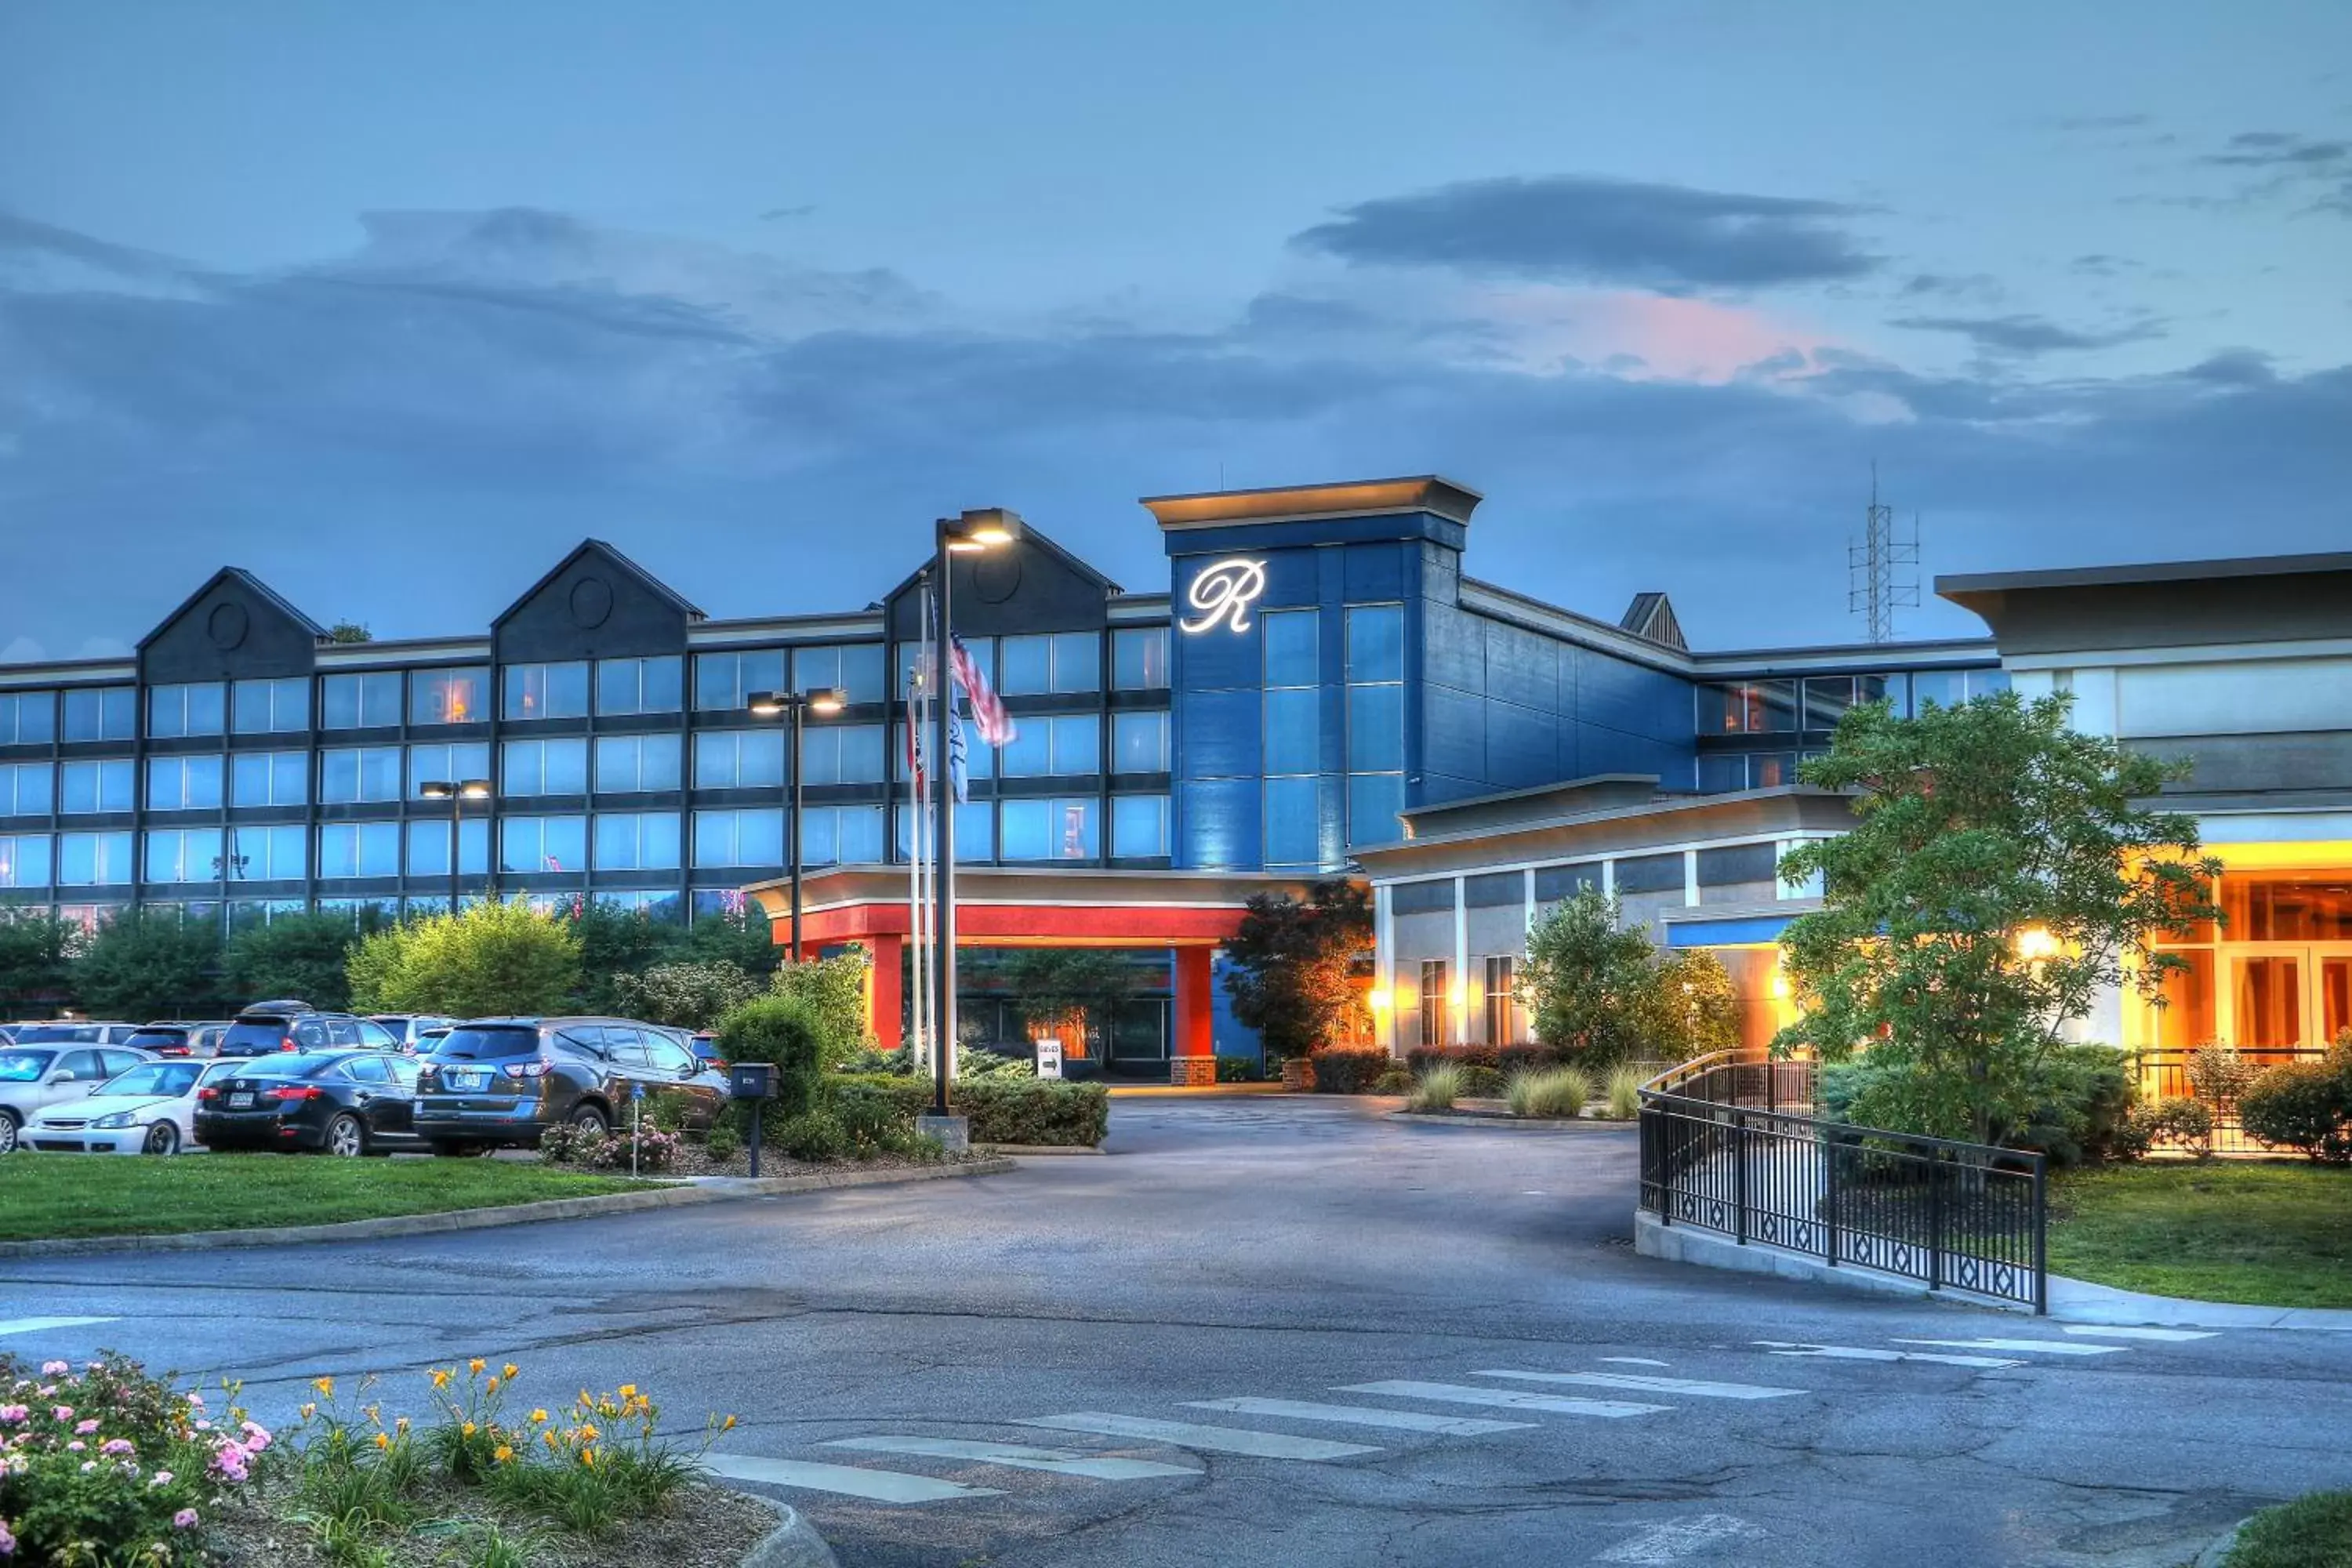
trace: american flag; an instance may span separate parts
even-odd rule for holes
[[[1000,748],[1015,739],[1017,731],[1013,720],[959,636],[951,638],[950,658],[956,680],[970,697],[975,727],[982,742]]]

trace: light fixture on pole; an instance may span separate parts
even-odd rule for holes
[[[828,717],[840,712],[846,705],[845,694],[835,689],[819,689],[807,691],[769,691],[750,694],[745,704],[752,717],[763,720],[790,719],[790,778],[787,823],[790,881],[790,961],[796,963],[802,959],[803,879],[802,810],[803,769],[803,720],[807,711]]]
[[[463,803],[467,800],[488,800],[495,791],[491,781],[484,779],[468,779],[460,781],[426,781],[418,785],[421,798],[436,801],[447,800],[450,809],[448,834],[449,885],[449,911],[453,916],[458,912],[460,890],[460,823]]]
[[[934,1101],[930,1115],[943,1119],[950,1115],[948,1098],[950,1057],[957,1038],[955,881],[956,845],[950,737],[956,699],[951,632],[951,557],[1008,546],[1020,540],[1024,527],[1018,514],[1003,509],[982,509],[940,520],[936,526],[935,574],[940,596],[931,668],[939,674],[940,696],[936,720],[933,780],[936,806],[936,961],[932,966],[935,993],[933,1048]]]

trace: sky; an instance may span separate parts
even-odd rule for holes
[[[1166,590],[1146,495],[1437,471],[1481,491],[1466,571],[1610,620],[1637,591],[1665,590],[1701,649],[1856,640],[1846,561],[1873,486],[1922,537],[1923,605],[1897,612],[1898,636],[1979,635],[1979,623],[1931,594],[1937,574],[2352,548],[2352,6],[2336,0],[2044,0],[1920,7],[1867,0],[1190,0],[1182,5],[540,0],[357,6],[294,0],[0,0],[0,661],[121,654],[224,563],[248,566],[321,622],[350,617],[385,637],[478,630],[584,535],[609,539],[716,616],[828,611],[865,605],[912,569],[938,514],[1006,505],[1134,590]]]

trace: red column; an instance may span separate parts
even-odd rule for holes
[[[1208,1086],[1215,1084],[1213,1030],[1212,949],[1204,946],[1181,946],[1175,949],[1173,1037],[1171,1067],[1171,1083],[1177,1085]]]
[[[867,1015],[869,1026],[883,1051],[897,1049],[902,1042],[902,938],[883,934],[868,941],[874,955],[868,976]]]

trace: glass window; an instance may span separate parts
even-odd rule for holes
[[[585,717],[589,711],[589,671],[585,660],[551,663],[509,665],[503,669],[502,717],[516,721]]]
[[[1425,960],[1421,963],[1421,975],[1418,1000],[1421,1044],[1428,1047],[1450,1043],[1445,1026],[1445,1013],[1449,996],[1449,965],[1444,960]]]
[[[222,805],[223,757],[213,755],[152,757],[148,760],[146,804],[149,810],[216,809]]]
[[[325,824],[319,830],[318,874],[323,878],[352,877],[391,877],[399,873],[401,824],[394,820]]]
[[[222,874],[220,834],[217,828],[197,829],[155,829],[147,831],[142,878],[149,882],[179,882],[219,879]]]
[[[1403,678],[1403,613],[1402,605],[1349,606],[1346,612],[1346,678],[1349,683],[1399,681]]]
[[[49,743],[56,738],[56,692],[44,690],[0,694],[0,744]]]
[[[1270,690],[1265,694],[1265,773],[1269,775],[1312,773],[1320,768],[1319,711],[1322,695],[1318,689],[1307,688]],[[1350,692],[1351,700],[1359,695],[1385,700],[1388,706],[1394,707],[1402,688],[1362,688]]]
[[[232,804],[237,806],[292,805],[305,804],[308,798],[309,753],[298,750],[268,752],[241,752],[231,757]]]
[[[450,825],[447,820],[417,819],[406,823],[407,844],[406,870],[411,877],[449,875]],[[479,816],[460,818],[458,825],[459,872],[464,875],[481,875],[488,871],[489,830],[488,822]]]
[[[1970,700],[2011,689],[2011,678],[2005,669],[1969,670],[1967,679],[1967,692]]]
[[[695,788],[780,787],[784,781],[783,763],[784,737],[781,730],[698,731],[695,736]]]
[[[987,801],[974,801],[956,805],[956,858],[959,864],[984,861],[994,858],[993,804]],[[903,807],[896,813],[896,854],[900,863],[910,858],[910,837],[916,814]]]
[[[1956,707],[1967,700],[1968,675],[1963,671],[1921,670],[1913,672],[1911,677],[1915,711],[1923,710],[1930,703],[1946,708]]]
[[[1120,712],[1113,717],[1113,771],[1121,773],[1169,772],[1167,712]]]
[[[234,879],[296,879],[307,875],[307,829],[298,825],[277,826],[234,826],[226,830],[228,876]]]
[[[803,733],[804,784],[820,784],[879,782],[883,777],[883,727],[877,725],[846,725],[823,724],[807,726]]]
[[[75,760],[60,764],[59,789],[59,810],[66,814],[87,814],[103,812],[127,812],[134,808],[134,785],[133,764],[129,759]]]
[[[610,658],[598,661],[596,708],[601,715],[619,715],[678,712],[683,703],[683,660],[678,655],[635,658]]]
[[[1021,722],[1014,740],[1001,749],[1000,775],[1005,777],[1076,775],[1095,773],[1100,770],[1100,733],[1097,715],[1031,716]]]
[[[408,749],[408,793],[412,798],[420,795],[422,785],[427,783],[460,784],[468,780],[485,780],[490,778],[489,748],[486,742],[412,744]]]
[[[1811,730],[1833,730],[1847,710],[1854,704],[1855,680],[1851,675],[1822,678],[1808,678],[1803,681],[1804,728]]]
[[[488,717],[487,698],[488,670],[483,667],[419,669],[411,673],[410,723],[416,725],[448,724],[483,721]]]
[[[320,752],[320,800],[331,804],[366,801],[398,801],[402,796],[403,752],[398,746],[330,749]]]
[[[45,887],[51,882],[52,849],[47,835],[0,837],[0,887],[17,889]]]
[[[1088,797],[1001,801],[1001,858],[1007,860],[1090,859],[1097,856],[1098,801]]]
[[[1701,685],[1696,689],[1697,731],[1706,733],[1790,733],[1797,728],[1795,681],[1781,679]]]
[[[398,671],[329,674],[321,681],[321,727],[325,729],[390,728],[401,724],[402,676]],[[420,672],[420,680],[429,677]]]
[[[1101,689],[1101,649],[1099,634],[1089,631],[1055,634],[1052,638],[1053,649],[1052,690],[1064,693],[1092,692]]]
[[[58,880],[60,885],[124,885],[133,880],[133,836],[130,831],[60,834],[58,842]]]
[[[835,647],[815,647],[797,648],[793,653],[794,690],[804,693],[827,689],[839,690],[849,703],[878,702],[884,700],[884,648],[878,642]]]
[[[1685,888],[1685,865],[1684,857],[1678,852],[1622,858],[1615,862],[1613,889],[1620,894],[1666,892],[1682,893]]]
[[[1268,778],[1265,787],[1265,862],[1268,865],[1309,865],[1320,862],[1318,779],[1311,777]]]
[[[1403,807],[1403,783],[1402,773],[1357,775],[1349,780],[1349,840],[1351,845],[1377,845],[1398,841],[1402,834],[1397,816]]]
[[[1264,684],[1270,688],[1315,686],[1319,680],[1319,614],[1314,608],[1264,612]],[[1372,679],[1352,674],[1350,679]]]
[[[1169,628],[1156,626],[1120,628],[1112,633],[1115,689],[1124,690],[1165,689],[1171,684]]]
[[[1511,1044],[1517,1040],[1517,1032],[1513,1008],[1516,961],[1513,955],[1488,955],[1484,960],[1484,1019],[1486,1043],[1497,1045]]]
[[[699,867],[777,866],[784,862],[783,814],[781,809],[699,810],[694,814],[694,864]]]
[[[1697,757],[1697,787],[1701,793],[1730,793],[1747,788],[1747,756],[1740,753],[1706,753]]]
[[[615,793],[675,790],[680,787],[681,739],[674,734],[597,738],[595,744],[595,787],[598,792]]]
[[[1052,638],[1046,635],[1006,637],[1001,640],[999,690],[1007,695],[1045,694],[1052,689]]]
[[[517,873],[583,871],[587,866],[587,819],[579,816],[506,816],[500,820],[501,870]]]
[[[750,694],[784,689],[784,652],[779,648],[747,652],[707,653],[695,656],[695,708],[699,709],[740,710],[745,708]]]
[[[884,859],[882,806],[845,805],[809,808],[803,813],[803,865],[879,863]]]
[[[310,682],[306,676],[271,679],[240,679],[233,684],[234,730],[238,734],[305,731],[309,727]]]
[[[0,766],[0,816],[47,815],[53,810],[55,773],[51,764],[45,762]]]
[[[225,728],[225,694],[222,683],[215,682],[157,685],[149,689],[149,736],[163,738],[222,734]]]
[[[1165,795],[1121,795],[1111,797],[1112,855],[1121,857],[1163,857],[1169,854],[1169,797]]]
[[[1351,687],[1347,693],[1349,712],[1348,761],[1350,771],[1371,771],[1402,769],[1404,757],[1402,687],[1399,686]]]
[[[132,738],[135,731],[136,690],[130,687],[72,689],[63,695],[63,740],[72,742]]]
[[[1759,789],[1790,785],[1798,783],[1796,773],[1797,760],[1794,753],[1752,753],[1748,758],[1748,787]]]
[[[572,795],[587,794],[587,742],[583,737],[538,741],[512,741],[502,743],[500,794],[509,796]]]
[[[594,867],[599,869],[673,869],[680,865],[680,823],[677,813],[599,813],[593,820]]]

